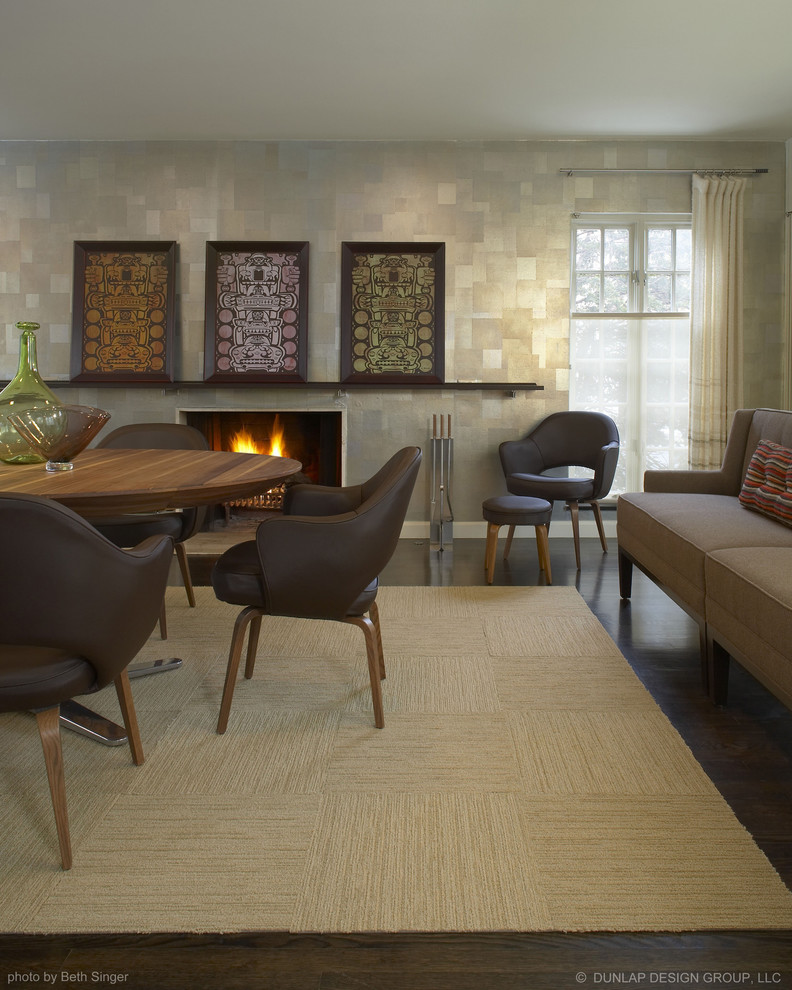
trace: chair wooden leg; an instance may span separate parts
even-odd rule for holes
[[[510,525],[508,530],[505,544],[503,558],[505,562],[507,560],[510,552],[515,531],[515,525]]]
[[[497,550],[498,534],[500,526],[496,524],[488,521],[485,554],[485,565],[486,579],[488,584],[492,584]]]
[[[133,760],[136,765],[142,765],[144,761],[144,754],[127,670],[123,669],[114,682]]]
[[[369,617],[365,616],[348,616],[344,621],[357,625],[363,630],[366,641],[367,655],[375,723],[376,728],[384,728],[384,713],[381,686],[381,659],[378,647],[378,638],[376,629],[373,622]]]
[[[569,507],[572,524],[577,571],[581,569],[580,552],[579,519],[579,505],[575,501],[566,503]]]
[[[547,525],[537,525],[535,529],[538,555],[540,567],[545,573],[547,584],[552,584],[552,578],[549,549],[549,543]]]
[[[381,629],[379,617],[379,611],[376,602],[372,602],[369,611],[370,616],[376,632],[378,653],[379,657],[380,677],[383,681],[386,677],[384,659],[384,653],[382,643]]]
[[[196,604],[188,559],[184,543],[178,541],[175,545],[175,550],[188,600],[190,607],[196,607]]]
[[[252,618],[248,634],[248,645],[244,675],[246,679],[251,679],[253,675],[258,646],[262,615],[259,613]]]
[[[63,767],[63,760],[59,721],[60,707],[56,706],[35,713],[42,745],[54,813],[63,869],[70,870],[72,863],[72,859]]]
[[[159,622],[160,636],[163,640],[167,639],[167,631],[166,608],[164,598],[160,610]]]
[[[258,615],[260,616],[260,610],[253,606],[248,606],[238,615],[233,630],[226,675],[216,732],[221,735],[226,731],[242,649],[246,628],[249,622]]]
[[[592,508],[600,539],[603,552],[608,553],[608,545],[599,502],[595,500],[589,503]]]

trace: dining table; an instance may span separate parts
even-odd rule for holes
[[[53,499],[86,518],[138,512],[153,512],[224,503],[264,494],[301,470],[303,464],[293,459],[274,455],[207,450],[91,448],[75,456],[72,470],[47,471],[44,464],[0,464],[0,492],[34,495]],[[61,705],[61,724],[110,746],[126,743],[126,729],[72,700]],[[183,665],[180,658],[173,657],[127,668],[131,677],[172,670]]]
[[[220,503],[262,494],[301,470],[301,462],[292,459],[273,455],[204,450],[91,448],[74,457],[72,470],[47,471],[44,464],[0,464],[0,491],[53,498],[86,518],[132,512],[148,512]]]

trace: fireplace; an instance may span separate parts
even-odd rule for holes
[[[304,482],[327,485],[340,485],[342,481],[342,414],[340,410],[281,410],[277,411],[212,409],[208,410],[182,410],[182,420],[204,433],[211,449],[273,454],[298,460],[303,464],[302,472],[292,477],[289,483]],[[224,507],[227,519],[231,508],[235,513],[262,510],[268,511],[279,510],[283,492],[283,487]]]

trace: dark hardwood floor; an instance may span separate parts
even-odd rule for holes
[[[718,986],[763,986],[792,989],[792,932],[715,932],[671,934],[449,934],[293,936],[286,933],[223,935],[0,936],[0,979],[8,986],[47,982],[93,983],[156,990],[160,988],[237,990],[518,990],[556,990],[584,986],[691,984]],[[571,542],[559,538],[550,540],[554,583],[576,586],[742,822],[791,888],[792,878],[792,714],[741,669],[733,664],[728,707],[715,708],[701,691],[697,631],[692,621],[644,576],[636,571],[630,604],[619,600],[615,549],[603,556],[597,540],[583,540],[581,572],[576,572]],[[393,585],[483,585],[484,540],[459,540],[444,554],[430,552],[427,542],[402,540],[381,581]],[[495,584],[542,584],[533,539],[516,540],[507,566],[498,555]],[[206,562],[195,561],[197,582],[206,582]]]

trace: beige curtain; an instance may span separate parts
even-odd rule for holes
[[[785,219],[785,250],[784,321],[785,361],[783,395],[785,409],[792,409],[792,213],[788,208]],[[792,198],[792,178],[788,182],[788,196]],[[792,177],[792,168],[788,172]]]
[[[731,417],[743,401],[742,282],[743,201],[746,179],[732,176],[708,177],[694,175],[692,197],[692,231],[693,245],[691,311],[690,418],[690,467],[694,469],[712,469],[720,467]]]

